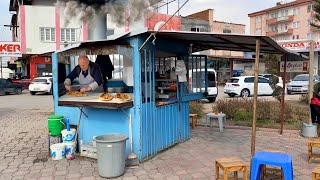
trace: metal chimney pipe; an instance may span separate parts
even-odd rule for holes
[[[88,40],[98,40],[107,39],[107,21],[106,14],[105,14],[97,8],[95,8],[95,16],[93,20],[94,21],[92,26],[90,27],[88,27]]]

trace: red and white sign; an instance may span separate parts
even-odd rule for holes
[[[310,42],[291,42],[293,43],[288,42],[284,43],[278,42],[281,47],[287,49],[294,51],[302,51],[309,50],[310,48]],[[314,48],[315,50],[320,48],[320,41],[315,41],[314,44]]]
[[[286,72],[308,72],[309,67],[308,66],[308,61],[287,61],[287,65]],[[284,72],[284,63],[285,62],[281,61],[280,66],[280,72]]]
[[[153,13],[150,12],[146,14],[145,26],[148,27],[148,30],[152,30],[157,31],[161,28],[160,32],[161,31],[164,30],[177,31],[181,31],[181,17],[179,16],[173,16],[171,19],[171,15],[155,13]],[[167,23],[165,22],[168,21]]]
[[[0,42],[0,57],[22,57],[21,48],[21,43],[19,42]]]

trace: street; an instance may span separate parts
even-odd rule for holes
[[[19,179],[39,179],[43,180],[58,179],[103,179],[98,176],[97,160],[79,157],[72,161],[66,160],[54,161],[48,156],[47,127],[47,116],[53,113],[53,105],[52,96],[48,95],[38,95],[32,96],[25,90],[22,95],[9,95],[0,97],[0,135],[1,139],[0,144],[0,180]],[[243,159],[249,167],[250,157],[250,151],[251,133],[250,129],[225,129],[223,133],[219,132],[218,128],[207,128],[198,126],[191,131],[191,139],[159,154],[155,157],[134,168],[128,168],[123,176],[115,179],[131,180],[142,179],[215,179],[214,160],[223,157],[237,156]],[[279,135],[278,131],[267,129],[258,129],[257,136],[256,150],[273,149],[280,150],[288,153],[293,156],[294,171],[295,179],[300,180],[311,179],[311,170],[318,164],[314,163],[310,164],[307,161],[307,139],[302,138],[297,131],[289,131],[285,130],[283,135]]]

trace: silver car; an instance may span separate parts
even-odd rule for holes
[[[301,74],[296,76],[295,76],[293,80],[289,83],[288,82],[287,88],[287,92],[288,94],[297,93],[306,93],[308,92],[309,80],[309,74]],[[313,80],[314,82],[318,82],[319,81],[319,77],[316,75],[314,75]]]

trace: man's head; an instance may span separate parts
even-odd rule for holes
[[[87,56],[81,55],[83,56],[79,56],[78,61],[78,63],[82,71],[87,71],[89,67],[89,58]]]

